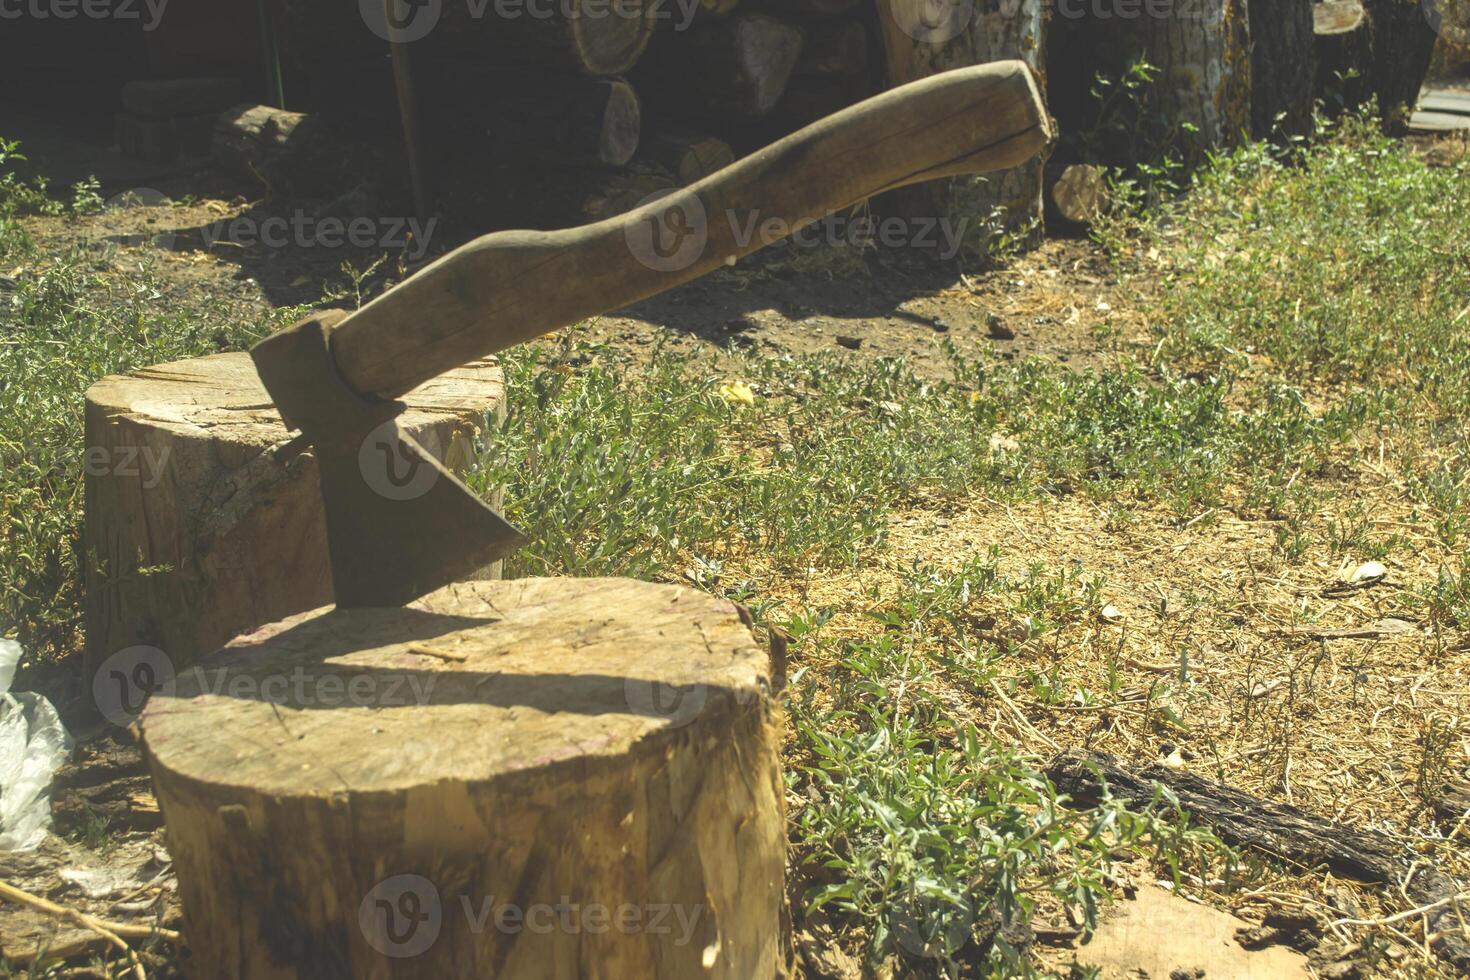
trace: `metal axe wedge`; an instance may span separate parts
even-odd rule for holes
[[[258,372],[289,427],[302,431],[294,446],[309,445],[319,462],[336,601],[342,607],[402,605],[470,573],[520,546],[522,536],[395,426],[399,396],[446,371],[598,314],[615,310],[702,276],[877,193],[919,182],[1015,167],[1045,149],[1053,132],[1032,73],[1021,61],[1005,61],[943,73],[886,92],[811,125],[687,188],[669,193],[625,214],[592,225],[548,232],[512,231],[486,235],[459,247],[350,315],[324,314],[308,318],[261,341],[251,352]]]

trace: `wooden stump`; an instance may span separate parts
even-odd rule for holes
[[[881,5],[878,18],[887,62],[887,80],[893,87],[946,70],[1012,58],[1023,60],[1040,76],[1045,75],[1042,57],[1046,4],[1041,0],[978,0],[973,7],[960,3],[947,10],[935,7],[926,0],[892,0]],[[946,180],[924,187],[899,192],[881,205],[884,211],[910,217],[958,217],[991,225],[994,231],[1020,232],[1024,243],[1035,244],[1042,234],[1044,153],[1024,165],[997,173]]]
[[[1371,79],[1373,68],[1373,43],[1370,23],[1360,0],[1327,0],[1313,4],[1314,32],[1317,60],[1315,94],[1322,101],[1327,115],[1334,116],[1356,109],[1367,101],[1372,92]]]
[[[1249,132],[1251,119],[1251,43],[1245,0],[1203,0],[1163,4],[1160,16],[1133,5],[1134,16],[1122,17],[1123,2],[1088,3],[1061,1],[1049,26],[1048,67],[1050,106],[1065,133],[1085,131],[1098,126],[1098,107],[1091,94],[1099,75],[1116,84],[1127,76],[1131,66],[1141,59],[1157,69],[1138,106],[1128,106],[1148,126],[1150,142],[1166,143],[1170,146],[1137,146],[1138,134],[1106,141],[1096,162],[1121,165],[1137,162],[1138,154],[1170,149],[1182,151],[1191,165],[1202,161],[1207,150],[1238,144]]]
[[[1428,20],[1421,0],[1364,0],[1364,6],[1372,25],[1373,41],[1373,70],[1370,80],[1386,130],[1398,136],[1407,132],[1409,118],[1418,100],[1432,57],[1437,35]]]
[[[106,377],[88,389],[85,408],[86,664],[89,680],[112,655],[142,647],[156,650],[177,670],[243,632],[331,601],[331,581],[316,466],[309,453],[281,463],[271,451],[289,438],[246,353],[227,353],[156,366],[127,375]],[[472,438],[487,416],[503,411],[503,377],[497,362],[483,360],[434,380],[409,394],[401,425],[456,471],[464,470],[473,460]],[[109,718],[120,705],[99,703]]]
[[[768,978],[783,975],[782,903],[785,836],[771,667],[730,603],[689,589],[623,580],[529,579],[452,585],[406,608],[313,612],[241,637],[148,702],[140,726],[178,875],[194,976],[212,978],[626,978]]]
[[[1248,9],[1251,40],[1251,93],[1252,133],[1258,138],[1287,139],[1311,135],[1316,65],[1313,0],[1249,0]]]

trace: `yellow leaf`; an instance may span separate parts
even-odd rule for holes
[[[753,406],[755,402],[755,395],[752,389],[744,383],[739,381],[730,381],[720,386],[718,393],[725,402],[732,406]]]

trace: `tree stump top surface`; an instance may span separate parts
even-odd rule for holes
[[[618,579],[524,579],[455,584],[401,609],[314,610],[238,638],[153,696],[141,717],[143,739],[155,765],[200,783],[285,797],[398,791],[443,782],[474,782],[575,767],[569,777],[592,772],[601,760],[618,767],[637,754],[672,751],[676,739],[716,732],[734,709],[769,696],[769,662],[730,603],[690,589]]]
[[[284,441],[289,435],[246,352],[229,352],[151,366],[127,374],[104,376],[87,391],[89,402],[153,427],[189,430],[207,430],[222,441],[265,444]],[[448,416],[467,416],[496,409],[504,398],[504,381],[498,362],[493,358],[476,361],[432,379],[402,397],[408,408],[399,421],[408,431],[416,431]]]

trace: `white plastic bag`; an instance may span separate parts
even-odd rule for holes
[[[49,789],[55,772],[69,755],[72,743],[55,709],[46,698],[30,692],[9,693],[21,653],[21,646],[13,640],[0,639],[0,850],[32,850],[40,844],[50,823]]]

